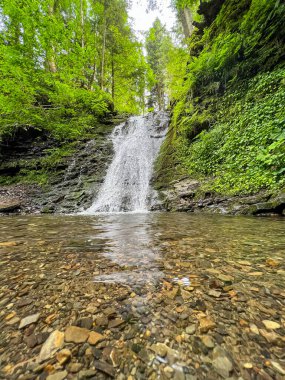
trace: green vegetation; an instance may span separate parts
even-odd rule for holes
[[[0,4],[0,140],[11,139],[22,131],[32,129],[55,140],[51,150],[45,149],[45,155],[20,171],[20,178],[46,183],[50,173],[72,153],[77,140],[99,135],[103,119],[115,113],[135,114],[154,109],[171,109],[171,125],[156,166],[156,187],[168,186],[171,181],[184,175],[201,181],[201,190],[230,195],[255,193],[265,189],[276,192],[285,185],[285,31],[284,27],[285,5],[283,0],[172,0],[178,19],[175,38],[168,32],[162,22],[156,20],[146,36],[146,57],[129,24],[127,0],[32,0],[2,0]],[[149,0],[149,9],[156,8],[156,0]]]
[[[132,113],[140,113],[144,106],[144,94],[148,72],[148,67],[143,56],[141,44],[137,42],[128,21],[127,4],[126,0],[69,0],[30,1],[4,0],[0,2],[0,78],[0,136],[13,135],[18,128],[33,128],[47,131],[59,140],[76,139],[95,126],[97,120],[114,111]]]
[[[216,0],[201,2],[200,7],[196,1],[186,0],[176,2],[177,8],[187,7],[200,17],[194,19],[195,30],[187,41],[190,56],[185,71],[184,86],[177,86],[173,100],[175,104],[173,109],[171,131],[163,148],[157,164],[158,186],[165,185],[176,176],[186,175],[201,180],[203,191],[214,191],[221,194],[250,194],[264,189],[277,190],[284,186],[285,158],[285,64],[285,32],[282,26],[285,14],[285,4],[278,0]]]

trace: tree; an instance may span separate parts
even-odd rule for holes
[[[166,97],[165,80],[166,82],[166,71],[168,56],[167,52],[170,45],[172,45],[171,39],[165,28],[162,24],[159,19],[156,19],[152,27],[149,31],[147,35],[146,40],[147,60],[153,72],[154,76],[154,84],[150,90],[151,94],[151,103],[153,106],[157,106],[159,110],[165,109]]]

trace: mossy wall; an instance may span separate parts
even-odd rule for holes
[[[284,186],[285,159],[285,29],[283,25],[285,17],[285,3],[280,0],[225,0],[222,5],[219,0],[220,10],[213,20],[207,17],[207,10],[214,6],[217,0],[213,0],[200,6],[200,13],[208,23],[201,23],[190,38],[189,44],[190,56],[186,71],[184,85],[174,102],[170,133],[164,145],[157,163],[156,181],[157,187],[166,186],[174,179],[187,173],[189,177],[201,180],[205,191],[212,191],[222,194],[248,194],[257,192],[263,189],[277,190]]]

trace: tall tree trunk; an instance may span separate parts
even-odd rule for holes
[[[84,22],[85,24],[84,15],[84,7],[83,0],[80,0],[80,15],[81,31],[81,47],[83,50],[85,46],[84,31]]]
[[[112,65],[111,69],[112,73],[111,71],[112,83],[112,99],[114,104],[115,102],[115,67],[114,58],[114,54],[112,51],[112,61],[111,65]]]
[[[180,17],[182,24],[185,37],[185,38],[189,38],[190,37],[192,33],[194,28],[193,23],[193,19],[192,14],[189,8],[185,7],[186,8],[181,9],[180,13]]]
[[[57,69],[55,57],[56,53],[55,51],[55,47],[52,42],[51,42],[47,52],[46,53],[46,65],[49,71],[53,73],[57,72]],[[48,13],[51,18],[54,16],[57,10],[58,4],[59,6],[59,1],[57,0],[53,0],[55,1],[51,2],[48,8]]]
[[[104,74],[105,68],[105,60],[106,42],[106,37],[107,31],[106,22],[106,18],[104,15],[104,21],[103,38],[102,48],[101,65],[101,69],[100,86],[102,91],[104,88],[104,78],[105,72]]]

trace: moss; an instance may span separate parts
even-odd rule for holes
[[[173,108],[171,139],[167,139],[163,148],[156,178],[161,179],[175,178],[177,166],[180,173],[187,173],[190,177],[198,179],[202,184],[201,191],[230,196],[240,194],[253,194],[263,189],[277,193],[284,186],[285,160],[285,111],[284,107],[285,97],[284,79],[285,75],[285,31],[282,25],[285,13],[285,4],[279,0],[226,0],[212,24],[201,33],[194,32],[189,43],[191,55],[186,71],[186,79]],[[175,160],[170,159],[175,155]]]

